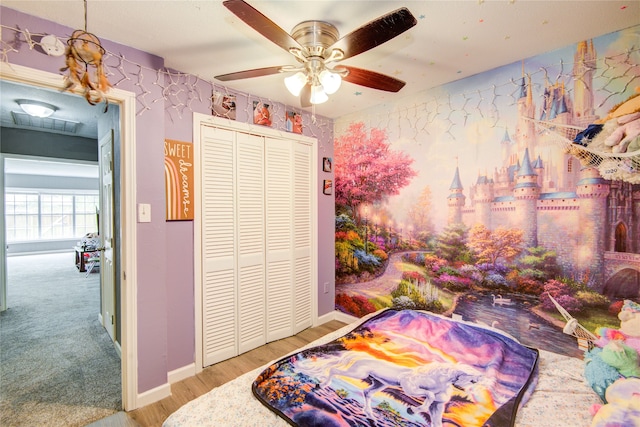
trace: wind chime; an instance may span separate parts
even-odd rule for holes
[[[84,0],[84,30],[75,30],[67,41],[66,56],[66,66],[59,71],[67,71],[65,78],[65,91],[78,91],[82,92],[86,100],[93,106],[105,100],[105,113],[108,107],[108,101],[105,94],[111,86],[105,74],[102,60],[106,52],[97,36],[87,32],[87,0]]]

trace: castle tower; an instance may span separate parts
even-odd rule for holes
[[[537,183],[540,188],[544,188],[544,168],[542,160],[540,156],[538,155],[537,159],[535,161],[532,166],[535,173],[536,173],[537,177]]]
[[[600,287],[597,291],[602,292],[604,269],[604,254],[606,250],[606,228],[605,220],[607,213],[607,197],[610,191],[610,184],[601,177],[597,169],[593,168],[583,168],[580,172],[580,179],[577,184],[576,193],[579,199],[579,220],[581,232],[580,250],[576,252],[576,257],[573,261],[574,265],[584,273],[590,272],[590,282]]]
[[[522,164],[516,176],[516,183],[513,192],[514,197],[516,200],[516,211],[517,219],[516,223],[520,229],[524,230],[524,243],[526,247],[537,246],[537,201],[540,195],[540,188],[537,182],[537,176],[530,162],[528,149],[525,149]]]
[[[492,229],[491,213],[491,204],[494,199],[494,182],[486,174],[483,176],[479,175],[475,187],[476,190],[473,199],[473,204],[475,207],[475,222],[481,224],[490,229]]]
[[[457,166],[455,173],[450,189],[451,193],[447,198],[448,208],[448,213],[447,224],[449,225],[462,224],[462,210],[465,204],[466,198],[463,193],[463,187],[459,175],[459,169]]]
[[[595,116],[593,90],[593,76],[597,66],[597,55],[592,40],[579,42],[577,48],[574,58],[573,76],[575,76],[574,85],[574,116],[575,124],[580,125],[586,125],[592,122]]]
[[[517,154],[512,151],[513,147],[513,143],[509,135],[507,127],[505,131],[502,139],[500,143],[501,151],[501,157],[505,162],[505,166],[510,166],[516,163],[517,159]]]
[[[533,99],[530,76],[526,77],[523,74],[521,86],[521,95],[517,102],[518,116],[518,121],[516,127],[516,134],[515,138],[518,145],[518,156],[520,156],[523,151],[531,146],[535,141],[536,136],[535,127],[535,123],[531,120],[535,118],[535,106]]]

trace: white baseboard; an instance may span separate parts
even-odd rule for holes
[[[312,326],[318,326],[328,322],[334,320],[335,314],[335,312],[330,312],[328,313],[323,315],[319,317],[318,316],[316,323]]]
[[[330,312],[317,318],[317,322],[313,326],[318,326],[333,320],[337,320],[349,324],[362,319],[349,315],[337,310]]]
[[[154,403],[163,399],[171,395],[171,386],[168,382],[162,385],[137,395],[136,403],[136,407],[138,408]]]
[[[337,310],[335,311],[334,312],[334,320],[337,320],[345,323],[350,324],[356,321],[361,320],[363,320],[359,318],[354,316],[352,316]]]
[[[175,383],[196,375],[195,362],[185,366],[169,372],[168,375],[168,381],[170,385]]]

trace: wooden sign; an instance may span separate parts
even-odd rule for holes
[[[166,139],[164,148],[165,160],[166,218],[168,221],[179,220],[194,220],[193,192],[194,183],[193,168],[193,144],[191,143]]]

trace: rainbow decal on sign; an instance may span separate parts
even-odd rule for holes
[[[164,151],[165,155],[165,180],[166,202],[166,220],[193,220],[194,217],[192,196],[193,186],[193,144],[189,143],[166,139]]]

